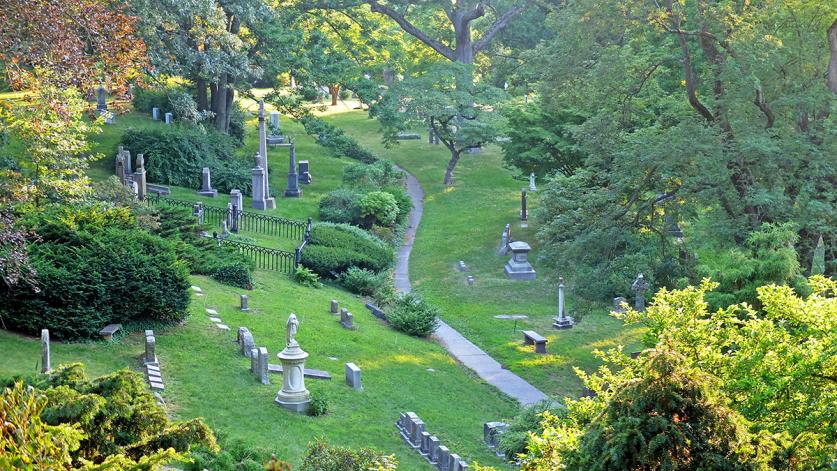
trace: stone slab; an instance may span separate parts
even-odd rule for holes
[[[155,382],[150,382],[150,388],[153,390],[160,391],[164,391],[165,387],[163,383]]]
[[[217,324],[217,323],[221,323],[223,322],[222,319],[221,319],[217,317],[210,317],[209,320]]]
[[[213,316],[217,316],[218,314],[218,312],[214,309],[206,309],[206,313],[209,314]]]
[[[225,331],[230,331],[230,327],[228,325],[222,324],[215,324],[220,330]]]

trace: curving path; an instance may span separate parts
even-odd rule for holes
[[[499,363],[453,328],[441,321],[434,335],[444,348],[465,366],[476,372],[478,376],[504,393],[524,405],[529,405],[547,399],[547,395],[510,371],[503,369]],[[397,255],[394,278],[396,289],[401,292],[411,292],[409,277],[409,259],[423,211],[424,191],[416,178],[402,168],[407,177],[407,190],[414,204],[409,216],[409,224],[405,234],[405,240]]]

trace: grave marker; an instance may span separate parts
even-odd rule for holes
[[[48,329],[42,329],[41,332],[42,360],[42,364],[41,373],[47,373],[51,372],[51,363],[50,340],[49,333]]]
[[[202,184],[201,189],[198,193],[203,196],[212,197],[212,198],[217,197],[218,191],[212,188],[211,183],[211,173],[209,167],[204,167],[202,170]]]
[[[345,378],[347,385],[356,390],[363,390],[361,379],[361,370],[355,363],[350,362],[345,364]]]

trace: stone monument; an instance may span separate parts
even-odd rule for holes
[[[293,313],[289,316],[286,326],[286,346],[277,356],[281,362],[283,374],[283,386],[276,396],[275,402],[284,408],[299,413],[306,413],[310,403],[310,392],[305,388],[304,379],[304,363],[309,354],[301,349],[295,338],[299,327],[297,317]]]
[[[296,164],[295,145],[292,141],[290,144],[290,149],[289,168],[287,180],[287,187],[284,193],[285,197],[298,197],[302,196],[303,191],[299,188],[298,175],[296,172]]]
[[[173,124],[173,114],[169,112],[166,112],[164,116],[165,124],[169,125]]]
[[[100,84],[97,90],[97,113],[102,114],[108,111],[105,95],[105,90],[103,84]]]
[[[230,192],[230,203],[232,206],[232,213],[231,230],[236,233],[240,230],[243,207],[243,195],[239,189],[232,189]]]
[[[515,280],[532,280],[536,279],[536,272],[528,260],[528,253],[532,250],[528,243],[520,241],[515,241],[507,245],[512,252],[512,257],[505,266],[505,274],[507,278]]]
[[[509,244],[511,241],[510,228],[510,224],[506,224],[502,234],[500,243],[498,247],[498,256],[505,256],[508,252]]]
[[[627,302],[626,298],[620,296],[613,299],[613,307],[612,312],[623,314],[627,311],[624,306]]]
[[[347,385],[356,390],[362,390],[361,375],[361,369],[354,363],[350,362],[345,364],[345,377]]]
[[[41,373],[47,373],[51,372],[51,365],[50,342],[49,333],[48,329],[42,329],[41,333],[42,355],[42,362]]]
[[[558,312],[557,317],[553,319],[553,327],[557,329],[568,329],[574,327],[574,319],[571,317],[566,315],[564,292],[564,281],[563,277],[559,277],[558,294]]]
[[[275,209],[276,207],[275,198],[271,197],[269,185],[269,167],[267,149],[267,141],[265,125],[265,117],[264,102],[260,100],[259,109],[259,149],[260,163],[256,166],[261,166],[264,170],[264,176],[262,180],[263,191],[265,206],[263,209]]]
[[[268,145],[274,146],[275,145],[281,144],[284,142],[284,138],[281,134],[281,129],[280,114],[276,111],[271,111],[269,118],[269,125],[268,127],[269,133],[266,140]]]
[[[202,170],[202,183],[201,190],[197,192],[202,196],[213,197],[211,198],[217,197],[218,193],[219,192],[211,187],[211,173],[209,167],[204,167]]]
[[[528,216],[527,207],[527,193],[525,189],[521,191],[521,206],[520,215],[521,221],[527,221]]]
[[[152,120],[155,121],[159,121],[160,119],[160,108],[156,107],[153,107],[152,110]]]
[[[136,170],[134,173],[134,181],[137,185],[137,198],[141,201],[145,200],[147,195],[147,186],[146,171],[144,167],[144,154],[137,154]]]
[[[649,289],[649,285],[643,274],[639,273],[635,279],[632,284],[632,289],[635,293],[635,298],[634,309],[639,312],[644,312],[645,308],[645,300],[644,293]]]
[[[298,167],[299,181],[305,184],[311,184],[313,180],[309,170],[309,161],[305,160],[301,160],[303,161],[299,161]]]
[[[240,310],[243,312],[249,312],[249,300],[248,295],[246,295],[242,294],[241,296],[240,294]]]
[[[529,177],[529,192],[533,192],[537,191],[535,180],[535,174],[531,173]]]

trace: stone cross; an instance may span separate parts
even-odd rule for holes
[[[284,194],[287,197],[298,197],[302,196],[302,191],[299,187],[298,179],[298,175],[296,172],[296,164],[295,143],[291,142],[290,145],[290,149],[289,168],[287,180],[287,187]]]
[[[41,373],[48,373],[52,370],[51,366],[50,343],[49,333],[48,329],[42,329],[41,332],[42,358],[42,364]]]
[[[212,188],[211,183],[211,171],[207,166],[202,169],[201,181],[202,181],[201,189],[198,193],[203,196],[214,197],[218,196],[218,191]]]
[[[529,190],[530,192],[534,192],[537,190],[535,182],[535,174],[531,173],[529,177]]]
[[[347,385],[351,387],[356,390],[361,390],[363,389],[361,381],[361,369],[355,364],[351,362],[345,364],[345,378]]]
[[[526,190],[522,190],[521,193],[521,208],[520,215],[521,221],[526,221],[528,216],[527,209],[527,194]]]
[[[244,312],[248,312],[249,310],[249,302],[248,295],[246,295],[242,294],[241,296],[240,294],[240,310]]]
[[[643,274],[639,273],[635,279],[632,284],[632,289],[635,293],[635,302],[634,309],[639,312],[644,312],[645,306],[645,300],[644,293],[649,289],[649,285]]]

